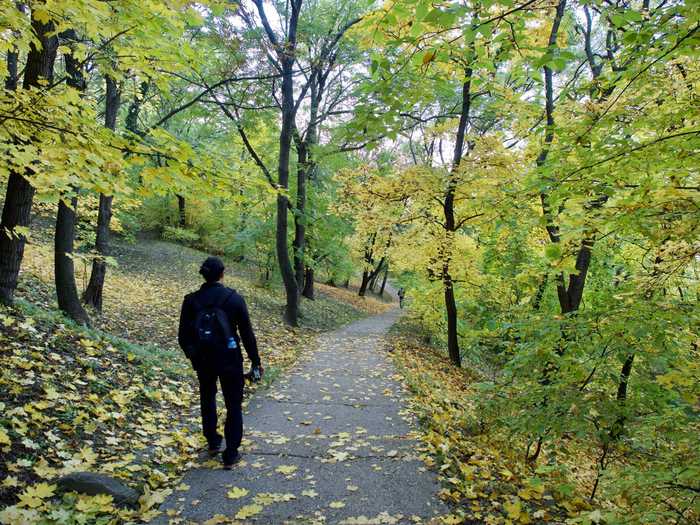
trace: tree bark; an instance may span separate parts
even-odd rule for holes
[[[294,214],[294,225],[295,233],[293,243],[294,271],[296,280],[299,286],[303,286],[304,282],[305,265],[304,256],[306,241],[306,190],[308,163],[308,151],[306,141],[300,141],[297,147],[298,156],[297,165],[297,184],[296,207]]]
[[[0,225],[0,302],[12,305],[20,267],[23,256],[26,239],[24,233],[15,231],[17,227],[23,229],[29,227],[32,204],[35,190],[24,176],[30,173],[22,174],[11,170],[9,175]],[[52,81],[54,66],[58,45],[58,39],[54,33],[54,26],[52,22],[45,24],[33,19],[32,27],[39,44],[31,43],[25,67],[23,85],[23,89],[40,88],[40,80]]]
[[[74,265],[72,257],[75,232],[77,197],[73,196],[68,206],[63,199],[59,200],[55,232],[55,281],[56,291],[59,308],[79,324],[90,325],[89,318],[79,299],[74,274]]]
[[[379,293],[380,297],[383,297],[384,295],[385,288],[387,283],[389,266],[387,263],[385,266],[383,279]]]
[[[267,19],[262,0],[254,0],[259,15],[261,19],[266,33],[276,51],[280,65],[282,82],[281,96],[282,120],[279,141],[277,213],[276,222],[276,252],[286,294],[285,321],[292,326],[298,326],[299,300],[299,288],[288,250],[288,215],[289,201],[286,194],[289,186],[289,164],[295,116],[294,85],[294,68],[297,39],[297,29],[302,0],[290,0],[291,13],[287,22],[287,35],[283,42],[279,42]]]
[[[305,282],[304,287],[302,293],[303,296],[309,299],[314,300],[314,269],[311,267],[307,267],[305,270]]]
[[[545,274],[540,282],[537,289],[533,303],[533,310],[539,311],[542,303],[548,282],[549,277],[548,274]]]
[[[101,313],[103,304],[103,292],[107,265],[104,258],[109,255],[110,225],[112,214],[112,197],[100,193],[96,233],[95,249],[101,256],[93,259],[89,283],[83,295],[83,301]],[[114,131],[116,127],[117,116],[120,104],[120,92],[114,78],[108,75],[105,78],[106,93],[105,106],[105,127]]]
[[[366,270],[363,273],[360,287],[358,293],[359,296],[364,297],[366,293],[367,288],[370,278],[370,272]]]
[[[577,273],[570,275],[568,285],[561,274],[557,278],[557,292],[561,314],[572,314],[578,310],[581,303],[587,275],[591,260],[594,241],[593,236],[583,236],[577,255],[576,264]],[[538,167],[543,166],[546,162],[554,137],[554,93],[553,72],[549,65],[543,66],[544,74],[546,127],[543,147],[537,158],[536,163]],[[559,227],[555,224],[554,215],[548,203],[548,195],[543,192],[540,197],[548,235],[552,243],[560,243]],[[566,0],[561,0],[557,6],[547,46],[551,49],[556,48],[557,44],[559,28],[564,16],[566,5]],[[590,51],[590,19],[586,10],[589,26],[586,33],[586,50],[590,60],[595,59]],[[608,197],[601,197],[592,201],[589,206],[594,209],[602,206],[606,201]],[[591,62],[592,75],[596,78],[600,75],[601,67]],[[609,93],[605,93],[602,97],[606,97]],[[561,352],[565,351],[562,346]]]
[[[300,288],[304,282],[305,265],[304,256],[306,249],[306,237],[307,223],[306,219],[307,185],[315,165],[312,155],[314,146],[317,142],[317,131],[318,109],[323,95],[324,81],[320,70],[316,67],[312,72],[312,77],[310,81],[310,91],[311,95],[309,115],[309,123],[304,137],[299,137],[297,143],[298,160],[297,165],[297,199],[294,217],[295,226],[294,251],[295,275]]]
[[[373,292],[375,292],[378,279],[384,267],[385,261],[383,258],[376,270],[374,271],[369,283],[369,289]]]
[[[125,119],[125,128],[129,131],[142,137],[143,133],[139,128],[138,121],[143,98],[146,96],[149,90],[150,86],[149,82],[143,81],[139,87],[140,97],[136,95],[129,105]]]
[[[454,285],[450,269],[454,236],[457,229],[454,208],[454,202],[457,183],[457,172],[463,155],[466,132],[469,123],[471,102],[471,80],[473,71],[468,67],[465,71],[465,80],[462,87],[461,113],[456,136],[452,165],[447,184],[443,207],[445,221],[446,243],[442,272],[442,276],[448,336],[448,355],[455,366],[461,366],[461,357],[458,338],[458,312],[454,292]]]
[[[365,268],[362,275],[362,279],[358,294],[361,298],[365,295],[372,271],[367,268],[372,268],[374,259],[373,252],[374,246],[376,239],[376,233],[373,233],[369,238],[365,247],[364,260],[365,264]]]
[[[73,195],[69,207],[63,199],[59,199],[55,233],[55,285],[59,308],[80,324],[90,325],[89,318],[81,303],[76,285],[73,258],[76,218],[77,196]],[[67,84],[82,93],[86,88],[86,82],[78,61],[72,54],[64,55],[66,72],[68,77]],[[75,40],[76,36],[74,31],[70,30],[64,33],[67,39]]]
[[[18,69],[19,55],[16,49],[7,52],[7,67],[8,73],[7,77],[5,81],[5,89],[12,91],[16,91],[18,84]]]

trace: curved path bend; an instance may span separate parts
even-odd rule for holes
[[[436,496],[439,486],[435,475],[419,460],[418,443],[411,435],[412,420],[405,405],[406,393],[390,360],[382,349],[382,338],[398,317],[398,310],[393,310],[381,315],[362,320],[334,332],[321,335],[302,354],[297,364],[268,390],[252,398],[244,415],[245,434],[241,452],[243,459],[231,472],[220,469],[218,458],[186,473],[181,486],[163,505],[164,513],[154,523],[202,523],[218,515],[231,519],[238,516],[241,522],[273,524],[294,523],[356,524],[427,523],[448,510]]]

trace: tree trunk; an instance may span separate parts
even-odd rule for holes
[[[0,222],[0,303],[12,304],[17,284],[17,280],[26,242],[26,238],[22,230],[29,227],[34,190],[23,174],[11,170],[7,184],[6,195]],[[39,47],[32,41],[25,66],[23,89],[40,88],[40,80],[45,79],[50,83],[53,78],[54,64],[58,46],[58,39],[54,32],[53,23],[44,24],[33,18],[32,28],[39,43]]]
[[[288,250],[288,215],[289,201],[286,194],[288,189],[290,153],[295,124],[294,77],[294,67],[297,42],[297,30],[302,0],[290,1],[291,12],[286,24],[287,34],[284,42],[279,42],[267,19],[262,0],[253,0],[269,40],[276,49],[281,71],[281,127],[279,139],[278,184],[276,230],[276,252],[286,295],[285,321],[292,326],[298,326],[299,300],[299,288]]]
[[[55,233],[55,285],[59,308],[80,324],[89,325],[89,318],[81,304],[75,280],[74,264],[72,256],[74,244],[76,220],[77,196],[73,195],[69,207],[63,199],[59,199]],[[86,83],[78,61],[72,54],[64,55],[66,72],[68,76],[67,84],[82,93],[86,88]],[[64,33],[65,37],[72,40],[76,39],[75,31],[69,30]]]
[[[376,290],[376,286],[378,279],[379,275],[380,275],[384,265],[384,259],[382,259],[382,260],[377,268],[373,273],[371,277],[369,285],[369,289],[373,292],[377,291]]]
[[[454,208],[454,201],[457,183],[457,173],[464,151],[465,137],[470,115],[472,69],[468,67],[465,71],[465,80],[462,87],[462,99],[460,119],[457,130],[453,158],[443,205],[443,211],[445,219],[445,234],[446,252],[444,256],[442,275],[448,335],[448,352],[450,359],[455,366],[461,366],[461,356],[459,347],[457,327],[458,313],[454,293],[454,285],[450,270],[450,266],[455,233],[457,229]]]
[[[104,258],[109,255],[109,245],[110,225],[112,214],[112,197],[100,193],[96,233],[95,249],[101,256],[93,259],[89,283],[83,295],[83,301],[100,312],[102,311],[104,282],[106,275],[106,262]],[[120,92],[114,78],[108,75],[105,78],[106,91],[105,110],[105,127],[114,131],[116,127],[117,114],[120,106]]]
[[[342,286],[343,288],[347,289],[349,288],[350,280],[349,278],[345,280]]]
[[[303,296],[309,299],[314,300],[314,269],[308,266],[305,271],[305,282],[304,287],[302,293]]]
[[[131,102],[128,108],[126,117],[125,118],[125,128],[129,131],[139,136],[143,136],[143,132],[139,128],[138,121],[143,98],[147,95],[150,85],[148,81],[143,81],[139,88],[140,96],[136,96]]]
[[[88,285],[83,295],[83,301],[87,304],[92,306],[100,312],[102,311],[104,282],[105,281],[107,264],[104,258],[109,255],[109,226],[112,214],[112,196],[107,196],[100,194],[95,248],[101,257],[93,258],[91,274]]]
[[[461,366],[461,358],[458,340],[457,323],[457,310],[451,278],[449,273],[445,273],[445,279],[444,292],[447,318],[448,328],[448,352],[450,359],[455,366]]]
[[[83,308],[79,298],[74,276],[74,265],[72,257],[75,232],[77,197],[72,197],[70,207],[65,203],[63,199],[59,200],[55,234],[55,284],[59,308],[80,324],[89,325],[89,317]]]
[[[371,270],[366,269],[368,267],[373,268],[374,257],[373,252],[376,239],[376,233],[370,234],[370,236],[365,247],[364,259],[365,265],[365,270],[363,272],[361,284],[358,293],[361,297],[365,296],[368,285],[372,274]]]
[[[358,293],[359,296],[364,297],[369,283],[371,274],[369,271],[365,270],[363,273],[360,287]]]
[[[548,282],[548,278],[549,278],[548,274],[545,274],[539,284],[536,293],[533,303],[533,310],[538,311],[540,310],[541,305],[546,289]]]
[[[186,228],[186,202],[184,196],[178,194],[177,197],[178,204],[178,208],[179,228]]]
[[[318,109],[322,98],[324,85],[320,71],[314,69],[310,83],[310,90],[311,94],[309,116],[309,124],[306,131],[305,137],[298,137],[297,146],[298,155],[297,168],[297,200],[294,218],[295,222],[294,255],[295,275],[300,288],[304,282],[305,265],[304,256],[306,249],[306,239],[307,219],[306,215],[307,193],[307,185],[315,165],[312,158],[313,148],[317,141],[317,127]]]
[[[385,266],[383,279],[382,282],[379,294],[381,298],[382,297],[384,296],[384,293],[387,282],[389,265],[387,263]]]
[[[11,91],[15,91],[17,88],[19,80],[19,50],[15,47],[7,52],[7,77],[5,81],[5,89]],[[25,7],[22,2],[15,2],[15,6],[21,13],[25,13]]]
[[[298,144],[297,177],[297,184],[296,207],[294,215],[295,236],[293,242],[293,247],[294,267],[295,277],[299,287],[303,287],[305,267],[304,254],[306,246],[306,189],[308,162],[308,152],[306,143],[302,142]]]
[[[7,77],[5,81],[5,89],[11,91],[15,91],[17,87],[18,83],[18,68],[19,56],[18,51],[14,50],[7,53]]]

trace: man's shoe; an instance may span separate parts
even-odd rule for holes
[[[236,464],[241,460],[241,456],[237,451],[234,456],[231,458],[225,458],[223,464],[223,469],[226,470],[231,470],[235,464]]]
[[[208,452],[210,456],[216,456],[220,451],[221,453],[222,443],[223,439],[218,439],[220,440],[216,443],[212,444],[213,443],[210,443],[208,448]]]

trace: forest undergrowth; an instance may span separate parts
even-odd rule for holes
[[[633,491],[609,497],[599,495],[595,500],[590,498],[591,487],[597,484],[597,467],[599,451],[593,443],[580,438],[573,431],[562,440],[546,445],[535,462],[528,459],[532,445],[520,434],[511,432],[488,406],[493,395],[487,386],[503,379],[494,367],[484,367],[480,359],[470,362],[470,356],[464,356],[464,368],[452,367],[443,349],[426,342],[422,329],[407,316],[394,326],[385,346],[412,394],[409,400],[411,410],[420,422],[419,437],[423,444],[423,459],[440,473],[442,488],[440,497],[453,505],[454,513],[444,520],[448,523],[524,524],[537,523],[597,524],[613,521],[626,514],[633,514],[640,498]],[[602,484],[615,483],[617,475],[614,467],[603,475]],[[507,400],[507,392],[495,396]],[[653,492],[646,496],[655,499]]]

